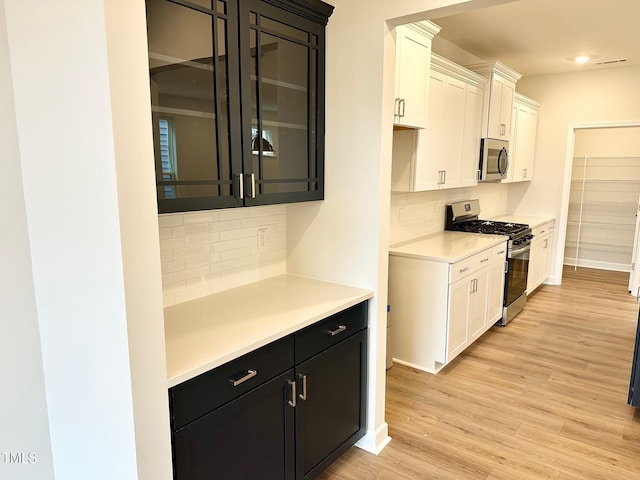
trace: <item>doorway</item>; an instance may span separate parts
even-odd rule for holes
[[[608,124],[570,125],[565,168],[565,177],[558,247],[558,263],[573,269],[582,267],[633,272],[638,234],[636,217],[640,192],[640,123],[627,124]],[[631,292],[634,275],[630,275],[628,288]]]

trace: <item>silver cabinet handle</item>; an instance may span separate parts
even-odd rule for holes
[[[399,113],[399,106],[400,98],[395,98],[394,101],[394,115],[396,116],[400,116]]]
[[[247,374],[242,377],[238,379],[229,379],[229,383],[234,387],[238,386],[239,385],[256,376],[257,374],[257,370],[247,370]]]
[[[505,250],[502,250],[500,251],[496,254],[501,255],[505,253]]]
[[[255,178],[255,173],[251,173],[251,198],[255,198],[256,197]]]
[[[544,247],[542,248],[546,249],[548,246],[548,239],[545,239],[544,242]]]
[[[305,401],[307,398],[307,376],[302,374],[297,375],[299,376],[299,377],[302,381],[302,392],[298,395],[301,400]]]
[[[243,174],[238,174],[239,186],[239,197],[240,199],[244,199],[244,184],[243,180],[244,180]]]
[[[468,265],[467,267],[465,267],[459,270],[459,273],[463,273],[469,270],[469,269]]]
[[[482,259],[481,258],[480,263],[484,263],[488,261],[489,260],[488,256],[487,258]]]
[[[330,329],[329,333],[332,337],[333,336],[337,335],[345,331],[348,328],[344,325],[339,325],[337,329],[332,331]]]
[[[541,235],[545,233],[545,230],[541,230],[539,233],[539,235]]]
[[[291,388],[291,400],[288,401],[288,404],[292,407],[296,407],[297,398],[296,393],[296,382],[291,380],[287,380],[287,381]]]
[[[400,116],[403,117],[405,116],[405,99],[403,98],[404,99],[400,99],[400,103],[401,111]]]
[[[528,174],[528,169],[523,169],[523,178],[527,178]]]

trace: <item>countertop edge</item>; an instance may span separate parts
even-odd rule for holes
[[[389,246],[389,255],[446,263],[455,263],[474,255],[488,248],[492,248],[508,240],[508,236],[500,235],[477,234],[464,232],[456,232],[442,231],[431,235],[419,237],[418,238]],[[415,253],[397,250],[398,247],[439,235],[451,234],[476,235],[483,239],[484,246],[477,248],[469,249],[458,255],[452,256],[444,256],[435,254],[423,253]]]

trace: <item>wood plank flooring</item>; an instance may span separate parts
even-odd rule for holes
[[[627,291],[628,273],[566,267],[562,286],[543,286],[528,298],[526,309],[505,328],[494,327],[436,376],[396,364],[387,373],[386,417],[392,441],[378,457],[353,447],[318,478],[324,480],[364,479],[369,480],[439,479],[466,480],[599,480],[640,479],[640,413],[626,404],[638,309],[635,299]]]

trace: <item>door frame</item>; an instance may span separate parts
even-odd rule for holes
[[[555,265],[554,272],[556,272],[558,284],[561,284],[564,264],[564,254],[568,216],[569,202],[571,182],[573,161],[575,145],[575,134],[576,130],[591,129],[622,128],[635,127],[640,127],[640,120],[635,121],[611,122],[588,122],[572,123],[568,125],[568,129],[565,158],[563,185],[560,215],[558,226],[558,234],[555,255]]]

